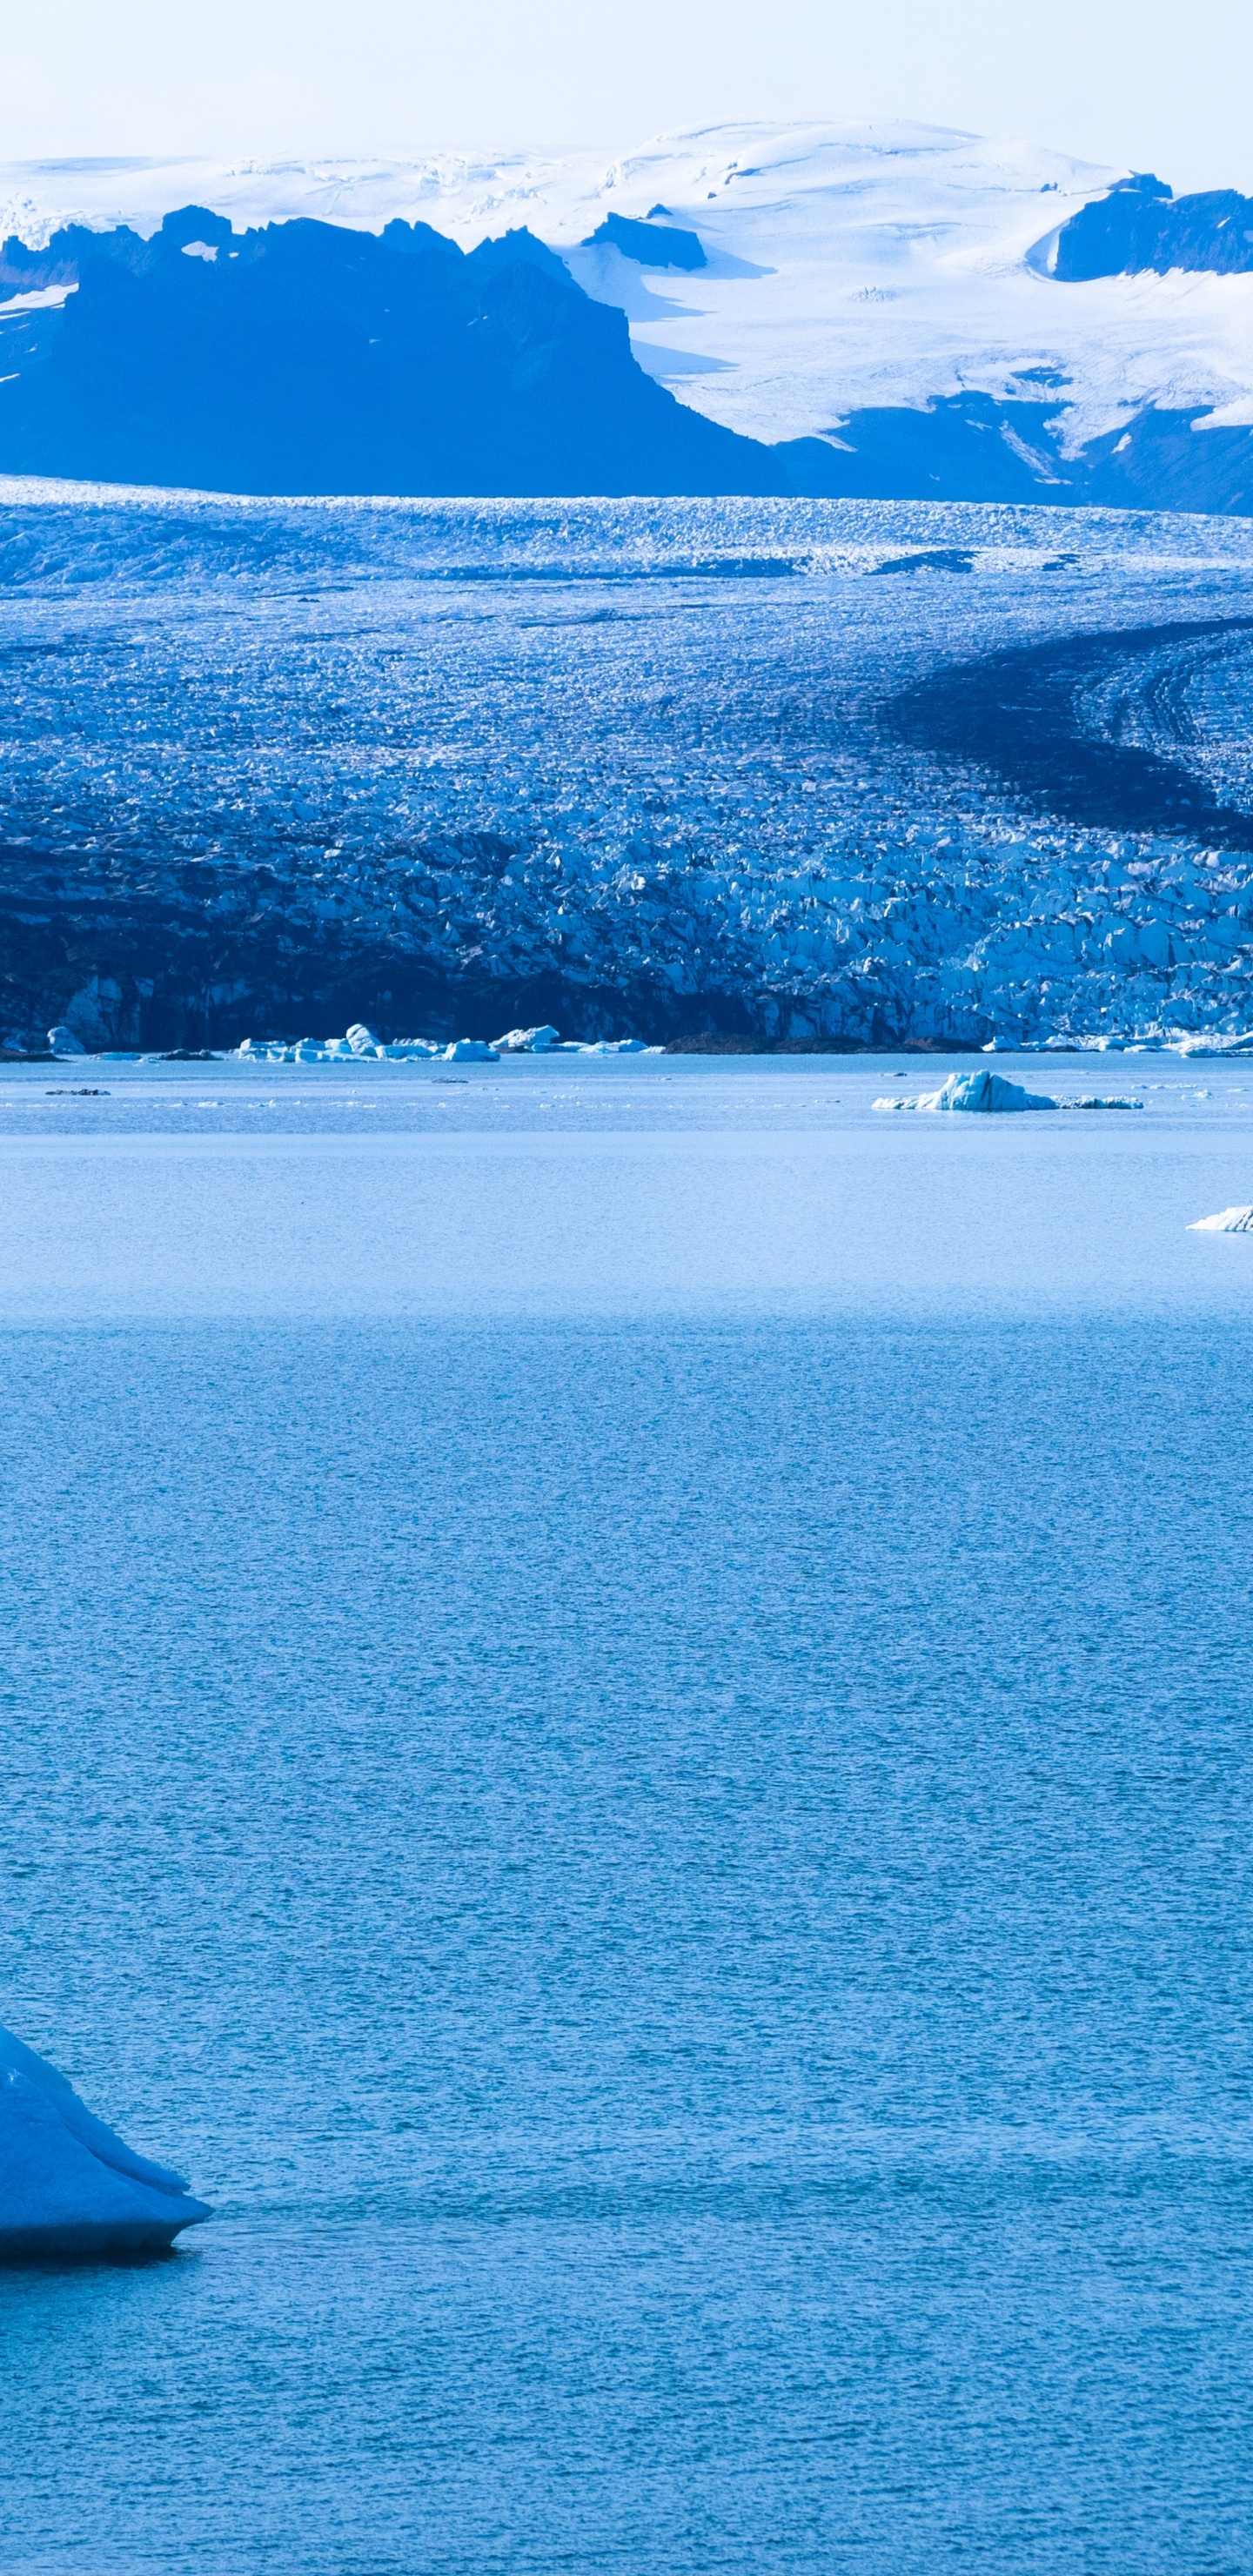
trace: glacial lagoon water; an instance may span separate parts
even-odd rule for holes
[[[141,2149],[182,2162],[217,2216],[168,2261],[0,2273],[0,2531],[14,2576],[465,2576],[465,2571],[828,2571],[1230,2576],[1253,2567],[1249,1676],[1253,1243],[1188,1234],[1188,1220],[1253,1195],[1253,1067],[1151,1058],[1006,1064],[1051,1091],[1136,1090],[1142,1113],[976,1121],[874,1118],[906,1059],[429,1070],[74,1066],[0,1073],[4,1803],[1,2013]]]

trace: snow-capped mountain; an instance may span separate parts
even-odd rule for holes
[[[1236,197],[1182,201],[1213,214],[1153,231],[1144,267],[1098,275],[1099,257],[1069,255],[1077,218],[1126,191],[1130,174],[1077,162],[1058,152],[907,124],[874,127],[738,125],[663,137],[608,164],[593,154],[436,155],[413,163],[99,163],[0,170],[0,228],[34,248],[67,222],[154,231],[170,209],[193,200],[242,227],[306,218],[377,233],[395,217],[432,226],[467,250],[519,226],[557,251],[586,295],[626,312],[635,359],[693,412],[759,443],[823,440],[834,479],[798,486],[879,495],[1097,500],[1244,510],[1253,506],[1253,251]],[[700,265],[643,256],[642,228],[696,237]],[[640,227],[630,251],[611,237],[610,216]],[[1170,194],[1153,181],[1158,216]]]
[[[779,451],[743,439],[678,403],[633,360],[624,315],[584,295],[556,254],[519,229],[468,254],[433,228],[392,220],[380,235],[297,220],[235,233],[226,219],[195,205],[167,218],[147,242],[128,229],[60,228],[42,252],[6,243],[0,281],[12,291],[0,311],[0,463],[9,470],[228,492],[450,494],[788,491]],[[812,445],[820,470],[829,461],[822,441]]]

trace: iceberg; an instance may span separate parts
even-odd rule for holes
[[[55,1056],[81,1056],[87,1053],[86,1047],[66,1024],[57,1024],[47,1032],[48,1050]]]
[[[495,1048],[480,1040],[463,1038],[452,1042],[443,1051],[443,1060],[447,1062],[496,1062],[500,1059]]]
[[[939,1112],[959,1111],[996,1113],[1057,1109],[1058,1103],[1050,1096],[1034,1093],[985,1067],[966,1076],[952,1075],[936,1092],[902,1098],[881,1098],[872,1103],[875,1110]]]
[[[561,1044],[557,1029],[548,1024],[525,1029],[515,1028],[493,1042],[498,1053],[526,1052],[547,1052]]]
[[[1253,1206],[1234,1206],[1193,1223],[1187,1230],[1229,1233],[1253,1232]]]
[[[90,2112],[58,2070],[6,2030],[0,2029],[0,2259],[38,2256],[97,2255],[168,2248],[179,2233],[212,2215],[207,2205],[193,2197],[183,2176],[136,2153]]]
[[[348,1064],[368,1060],[404,1061],[430,1059],[444,1052],[438,1041],[410,1038],[380,1043],[364,1024],[354,1024],[345,1036],[325,1038],[303,1037],[293,1041],[244,1039],[234,1052],[244,1061]]]

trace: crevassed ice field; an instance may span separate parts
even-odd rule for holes
[[[1253,788],[1249,758],[1253,534],[1240,522],[973,506],[799,503],[261,503],[9,484],[0,535],[3,900],[20,960],[6,987],[7,1036],[30,1039],[53,1006],[98,1043],[135,1036],[138,986],[169,1001],[164,1035],[298,1033],[324,990],[395,989],[392,1019],[485,1034],[513,995],[547,997],[568,1035],[722,1024],[876,1039],[1147,1035],[1253,1025]]]

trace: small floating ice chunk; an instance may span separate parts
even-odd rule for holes
[[[1253,1206],[1234,1206],[1193,1223],[1187,1230],[1229,1233],[1253,1232]]]
[[[87,2255],[168,2247],[182,2230],[209,2218],[208,2206],[192,2197],[182,2176],[139,2155],[88,2110],[59,2071],[8,2032],[0,2029],[0,2257]]]
[[[1036,1094],[985,1067],[968,1075],[951,1075],[936,1092],[907,1097],[888,1097],[873,1102],[875,1110],[895,1111],[996,1113],[1055,1109],[1058,1104],[1049,1096]]]
[[[454,1041],[444,1048],[442,1061],[450,1062],[496,1062],[500,1059],[495,1048],[480,1040],[463,1038]]]
[[[84,1056],[87,1051],[82,1042],[66,1024],[57,1024],[47,1032],[47,1041],[50,1052],[55,1056]]]
[[[498,1053],[527,1052],[548,1052],[560,1043],[558,1029],[547,1024],[524,1029],[516,1027],[492,1043]]]

